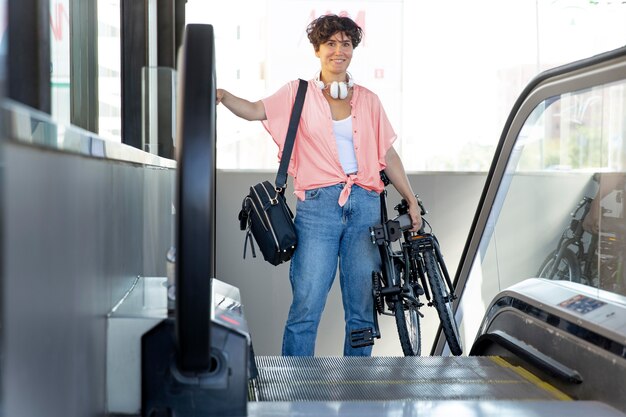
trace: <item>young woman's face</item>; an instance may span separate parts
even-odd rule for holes
[[[338,32],[333,35],[325,42],[321,44],[318,51],[316,51],[316,55],[320,60],[322,72],[328,72],[334,74],[342,74],[346,72],[351,60],[353,52],[352,40],[343,32]]]

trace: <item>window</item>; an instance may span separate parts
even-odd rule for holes
[[[460,0],[443,2],[389,1],[328,1],[306,0],[296,2],[284,0],[209,2],[202,0],[188,0],[186,14],[188,23],[209,23],[215,25],[217,76],[219,86],[249,100],[257,100],[271,94],[290,79],[314,77],[319,66],[305,33],[306,26],[314,18],[325,13],[347,14],[364,27],[364,42],[356,49],[350,70],[356,81],[379,95],[399,137],[396,146],[408,170],[477,171],[488,169],[508,113],[521,91],[532,78],[543,70],[621,46],[626,36],[626,4],[622,2],[574,0],[531,0],[472,2]],[[240,121],[223,108],[218,108],[218,168],[275,169],[277,165],[277,150],[260,123]]]
[[[99,134],[104,138],[121,141],[121,67],[120,44],[120,0],[97,0],[98,29],[98,80],[99,110]]]
[[[69,0],[50,0],[50,12],[51,48],[50,52],[51,62],[51,111],[52,117],[60,123],[70,125],[70,42],[69,19]]]

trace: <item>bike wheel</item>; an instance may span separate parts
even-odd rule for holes
[[[424,253],[425,268],[432,295],[432,302],[439,316],[443,331],[452,354],[457,356],[462,354],[462,345],[458,327],[451,308],[452,301],[449,294],[447,287],[440,272],[440,268],[434,253],[431,250]]]
[[[421,356],[421,335],[417,301],[412,289],[409,285],[408,293],[400,294],[394,304],[394,312],[396,324],[402,349],[405,356]],[[400,277],[400,282],[404,282],[403,272],[400,268],[396,267],[396,272]]]
[[[555,271],[551,274],[554,263],[557,257],[557,250],[552,251],[544,261],[541,266],[538,273],[537,272],[538,277],[556,280],[562,280],[576,282],[581,282],[581,270],[575,253],[569,249],[565,249],[563,252],[562,257]]]

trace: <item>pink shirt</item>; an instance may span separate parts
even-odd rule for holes
[[[385,189],[378,173],[386,167],[385,154],[397,137],[376,94],[361,86],[354,85],[350,104],[353,129],[353,139],[358,168],[357,175],[346,175],[340,163],[329,104],[324,97],[321,89],[311,79],[309,83],[288,171],[293,178],[294,193],[300,200],[304,200],[306,190],[342,183],[346,183],[338,202],[342,207],[347,201],[352,185],[356,184],[367,190],[381,192]],[[276,93],[262,100],[267,118],[263,124],[279,147],[278,158],[281,158],[290,116],[299,81],[294,80],[281,87]]]

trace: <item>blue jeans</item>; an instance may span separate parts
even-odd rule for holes
[[[380,223],[380,201],[378,193],[353,185],[348,201],[343,207],[339,207],[338,200],[344,184],[330,186],[306,191],[306,200],[297,202],[295,224],[298,236],[298,245],[290,264],[290,280],[292,287],[293,299],[284,332],[282,354],[292,356],[313,356],[318,327],[325,304],[339,265],[345,324],[344,356],[371,356],[371,346],[353,349],[350,345],[350,331],[373,326],[372,270],[380,270],[380,257],[377,246],[371,242],[369,227]]]

